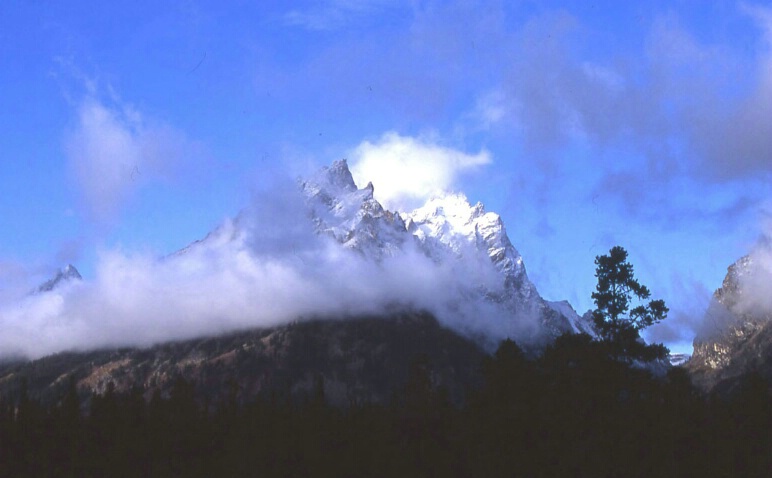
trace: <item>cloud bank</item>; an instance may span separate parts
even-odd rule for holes
[[[0,356],[38,357],[61,351],[120,346],[146,346],[161,342],[190,338],[255,327],[268,327],[313,317],[341,317],[382,313],[399,306],[432,311],[444,324],[466,334],[488,337],[495,341],[506,336],[532,337],[538,328],[537,322],[504,320],[506,312],[491,303],[470,300],[470,282],[495,290],[504,283],[486,253],[475,254],[473,248],[453,261],[436,263],[408,241],[401,253],[376,261],[343,247],[326,235],[315,232],[303,198],[295,181],[276,181],[274,188],[261,194],[235,218],[227,221],[203,239],[174,254],[162,257],[113,249],[100,252],[94,278],[70,283],[63,287],[0,305]],[[395,141],[423,148],[438,156],[437,150],[408,138],[391,138]],[[453,155],[440,164],[453,163]]]
[[[358,1],[344,0],[330,0],[316,3],[313,7],[294,9],[284,14],[283,18],[286,25],[317,31],[328,31],[337,29],[355,22],[360,22],[365,18],[387,8],[394,7],[394,1],[374,0],[362,0]]]
[[[733,309],[737,314],[747,314],[772,320],[772,235],[765,234],[749,256],[751,260],[750,269],[739,278],[739,285],[742,291]]]
[[[698,341],[705,341],[723,333],[728,328],[749,320],[756,323],[768,321],[772,321],[772,224],[768,219],[764,232],[748,255],[740,260],[734,271],[734,288],[724,292],[724,299],[723,304],[713,300],[694,330]]]
[[[137,189],[150,181],[169,176],[178,166],[189,147],[183,134],[166,124],[149,119],[133,107],[118,100],[111,102],[102,100],[93,95],[88,95],[77,106],[77,121],[65,138],[65,149],[70,168],[88,212],[93,219],[102,222],[112,219]]]

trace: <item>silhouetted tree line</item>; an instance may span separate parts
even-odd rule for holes
[[[0,474],[4,476],[325,476],[358,477],[451,476],[488,477],[621,476],[768,476],[772,462],[772,410],[768,385],[759,374],[749,373],[733,397],[715,397],[698,395],[684,371],[673,367],[661,378],[617,358],[607,344],[580,334],[561,337],[538,358],[527,358],[515,343],[507,340],[480,366],[485,385],[468,393],[464,405],[453,405],[445,392],[434,384],[426,358],[414,359],[404,386],[395,391],[390,404],[361,403],[347,408],[330,407],[325,400],[323,380],[319,376],[313,393],[301,400],[272,393],[245,404],[238,397],[238,383],[232,381],[231,394],[214,406],[198,393],[196,384],[179,379],[168,396],[145,399],[141,389],[118,395],[111,387],[103,394],[90,397],[88,408],[83,410],[74,379],[57,404],[45,407],[29,396],[23,385],[17,397],[5,397],[0,404]]]
[[[47,407],[30,397],[23,382],[17,396],[0,400],[0,476],[99,476],[420,477],[733,477],[771,476],[772,464],[772,402],[768,385],[760,373],[750,372],[730,396],[703,396],[696,391],[684,369],[664,367],[665,347],[640,342],[638,331],[665,318],[668,309],[660,299],[631,308],[632,299],[649,300],[649,290],[636,281],[625,250],[615,246],[608,255],[596,257],[598,285],[593,295],[597,308],[593,314],[600,340],[582,334],[561,336],[538,357],[529,357],[509,339],[479,365],[482,385],[468,392],[462,404],[452,401],[433,377],[427,356],[414,358],[402,386],[394,391],[390,404],[354,402],[346,409],[327,404],[323,377],[318,375],[313,392],[300,401],[290,393],[272,391],[246,404],[240,397],[238,381],[227,381],[228,396],[213,404],[195,384],[179,378],[167,397],[156,391],[149,401],[140,388],[120,395],[112,387],[88,400],[88,410],[83,410],[74,378],[58,403]],[[658,368],[664,372],[658,376],[650,371]]]

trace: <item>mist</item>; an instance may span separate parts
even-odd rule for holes
[[[772,320],[772,294],[770,289],[772,283],[772,231],[767,223],[763,233],[747,257],[741,259],[735,272],[736,281],[735,285],[736,289],[724,294],[724,300],[720,302],[713,298],[710,303],[699,326],[695,329],[696,335],[696,341],[708,341],[723,333],[729,328],[737,325],[743,322],[750,321],[760,324]]]
[[[752,315],[759,318],[763,317],[768,320],[772,319],[772,235],[769,227],[749,256],[750,262],[748,271],[740,276],[740,286],[742,293],[738,295],[737,302],[731,307],[735,313],[743,315]]]
[[[494,342],[507,337],[533,338],[539,325],[525,314],[516,321],[502,307],[470,297],[470,283],[495,292],[503,287],[503,279],[487,256],[471,247],[453,260],[440,263],[431,260],[410,241],[406,241],[402,253],[376,260],[344,247],[326,235],[315,233],[302,196],[294,180],[279,181],[269,190],[254,194],[251,204],[233,219],[227,219],[204,239],[167,256],[108,248],[99,253],[93,277],[67,283],[49,292],[25,295],[15,300],[5,300],[0,306],[0,355],[35,358],[62,351],[124,346],[145,346],[168,341],[188,339],[256,327],[269,327],[312,318],[345,318],[386,312],[400,307],[431,311],[441,323],[467,335]]]

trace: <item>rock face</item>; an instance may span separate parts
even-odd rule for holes
[[[304,256],[293,248],[292,243],[304,244],[310,241],[306,233],[329,240],[342,252],[353,254],[357,260],[366,261],[369,273],[378,275],[384,267],[395,276],[403,272],[412,276],[426,275],[425,283],[441,280],[443,291],[435,284],[424,297],[388,297],[387,304],[401,309],[430,310],[442,323],[493,348],[504,338],[512,338],[526,348],[537,348],[565,332],[594,334],[591,320],[579,316],[566,301],[548,302],[542,298],[528,277],[522,257],[510,241],[500,215],[487,211],[480,202],[472,206],[463,194],[446,194],[432,198],[423,206],[411,212],[388,211],[374,197],[375,186],[371,183],[362,188],[357,187],[345,160],[341,160],[296,183],[300,193],[297,205],[292,194],[287,194],[292,207],[306,209],[303,217],[269,217],[270,222],[283,221],[281,229],[297,236],[269,238],[273,249],[293,252],[303,263],[315,263],[315,267],[336,267],[328,264],[319,265],[318,257]],[[226,222],[203,239],[195,242],[170,257],[180,257],[199,248],[227,248],[231,244],[249,244],[252,236],[260,236],[264,230],[272,230],[276,224],[266,224],[266,218],[247,208],[235,218]],[[371,291],[379,285],[377,280],[367,286]]]
[[[372,183],[361,189],[357,187],[344,159],[320,171],[313,177],[300,182],[316,232],[328,235],[347,248],[354,250],[375,261],[417,251],[459,277],[458,304],[451,304],[448,309],[473,308],[496,311],[489,315],[498,315],[498,320],[507,322],[496,326],[503,334],[515,337],[525,345],[541,343],[566,332],[594,333],[591,323],[580,317],[567,302],[546,302],[528,278],[522,257],[509,240],[503,222],[498,214],[487,212],[481,203],[471,205],[463,194],[447,194],[432,198],[423,206],[411,212],[393,212],[385,210],[373,196],[374,188]]]
[[[764,279],[765,271],[752,256],[745,256],[729,267],[721,287],[715,291],[712,301],[706,313],[703,329],[695,339],[693,355],[686,365],[693,378],[694,382],[704,390],[730,391],[742,375],[751,371],[758,371],[768,378],[772,378],[772,312],[754,297],[759,293],[756,286]],[[772,295],[772,283],[768,283],[769,290]]]
[[[405,223],[399,214],[385,210],[373,196],[374,188],[371,182],[364,189],[358,189],[349,170],[345,160],[335,162],[329,167],[325,167],[312,177],[300,182],[300,187],[305,197],[311,220],[317,233],[328,235],[347,248],[355,250],[372,259],[378,260],[401,253],[405,242],[410,240]]]
[[[37,293],[49,292],[67,283],[71,283],[73,281],[79,281],[83,279],[75,267],[69,264],[66,267],[58,271],[54,277],[39,286],[35,291]]]

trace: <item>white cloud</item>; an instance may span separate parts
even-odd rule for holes
[[[741,294],[738,294],[738,300],[732,311],[739,314],[748,314],[758,317],[766,317],[772,320],[772,230],[767,223],[767,230],[750,254],[751,262],[749,270],[744,272],[739,278]]]
[[[66,138],[65,147],[71,170],[82,194],[82,198],[92,217],[99,221],[106,221],[116,214],[139,186],[169,173],[180,159],[186,146],[186,141],[183,135],[166,124],[150,121],[130,106],[117,102],[110,105],[92,95],[85,98],[77,107],[77,122]]]
[[[469,154],[419,138],[402,136],[393,132],[385,133],[375,144],[364,140],[350,155],[351,171],[356,183],[361,186],[371,182],[375,185],[374,196],[388,209],[410,210],[420,206],[431,196],[453,188],[457,179],[460,174],[491,162],[490,155],[485,149],[476,154]]]
[[[0,259],[0,304],[17,299],[25,294],[30,286],[29,280],[31,275],[29,270],[21,263],[16,261]]]
[[[739,100],[705,110],[701,109],[693,112],[694,122],[693,136],[698,146],[706,157],[708,170],[720,179],[744,177],[758,177],[759,173],[769,175],[772,171],[772,163],[769,159],[769,155],[772,150],[772,117],[769,113],[772,108],[772,8],[742,6],[742,11],[751,17],[763,36],[759,42],[756,63],[747,76],[751,81],[750,91]]]
[[[689,351],[694,336],[704,327],[703,323],[706,312],[706,305],[710,302],[711,292],[700,279],[689,274],[675,273],[671,276],[670,286],[671,296],[678,297],[677,308],[671,308],[667,319],[645,330],[643,334],[647,342],[675,345],[675,352]]]
[[[179,253],[160,259],[144,254],[110,250],[100,252],[94,278],[69,284],[49,292],[0,303],[0,356],[21,355],[34,358],[61,351],[114,346],[145,346],[162,342],[205,336],[256,327],[268,327],[315,317],[343,317],[382,313],[399,305],[432,312],[445,325],[463,333],[491,338],[492,343],[505,336],[534,338],[539,324],[523,316],[519,321],[506,320],[507,314],[498,304],[468,299],[469,283],[484,284],[492,290],[505,285],[486,252],[472,248],[456,259],[435,263],[408,240],[400,254],[375,261],[344,247],[325,235],[315,234],[298,190],[286,188],[295,182],[277,184],[271,202],[257,200],[234,220],[227,221],[205,239]]]
[[[741,260],[738,267],[733,274],[735,280],[736,290],[730,289],[729,293],[724,295],[725,299],[723,305],[712,300],[708,309],[694,328],[697,336],[696,341],[707,341],[720,334],[724,333],[728,327],[736,325],[738,320],[772,320],[772,222],[768,213],[762,225],[762,234],[748,256],[749,261]]]
[[[320,31],[333,30],[347,25],[356,21],[360,21],[365,17],[389,7],[393,8],[396,3],[392,0],[329,0],[318,3],[313,7],[302,9],[294,9],[284,14],[284,21],[287,25],[305,28],[309,30]]]
[[[590,80],[598,82],[604,85],[609,90],[616,93],[621,93],[625,87],[625,79],[616,71],[610,68],[588,62],[582,63],[581,68],[584,73]]]
[[[517,110],[517,106],[507,95],[502,89],[497,89],[481,95],[476,99],[474,107],[468,116],[472,123],[472,130],[487,130],[492,128],[506,120],[513,121],[513,111]]]

